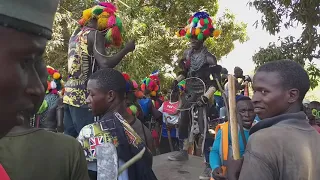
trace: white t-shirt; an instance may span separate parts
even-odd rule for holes
[[[166,119],[168,123],[173,124],[178,124],[179,119],[180,117],[180,113],[173,115],[167,114],[169,113],[164,112],[163,107],[165,103],[162,103],[161,107],[158,109],[163,115],[163,119],[162,132],[162,136],[164,137],[168,137],[167,132],[166,126],[165,123],[165,119]],[[176,128],[173,129],[172,128],[170,133],[172,138],[178,137],[178,129]],[[176,105],[180,102],[169,102],[169,104],[173,104]]]

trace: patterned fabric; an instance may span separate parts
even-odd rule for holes
[[[86,84],[90,75],[98,68],[95,62],[94,57],[89,54],[88,49],[88,35],[92,29],[87,28],[83,28],[80,32],[76,34],[71,37],[69,42],[68,63],[68,68],[69,78],[65,86],[65,95],[63,99],[63,102],[72,106],[79,107],[87,107],[86,98],[88,95]]]
[[[78,140],[84,148],[84,151],[87,161],[97,162],[96,151],[96,147],[104,143],[108,142],[112,143],[116,146],[118,158],[126,162],[139,153],[145,146],[145,145],[141,139],[127,122],[122,117],[119,113],[107,113],[98,121],[92,124],[85,126],[81,131],[79,135]],[[152,170],[152,156],[151,152],[147,149],[141,159],[128,168],[128,177],[130,177],[130,180],[155,180],[157,179]]]
[[[114,116],[107,118],[102,117],[102,120],[86,126],[82,129],[78,137],[78,141],[82,144],[87,161],[96,161],[96,147],[107,142],[112,143],[117,147],[119,146],[119,140],[121,144],[122,143],[128,143],[136,148],[143,148],[143,144],[141,139],[127,122],[122,117],[122,116],[115,112]],[[125,131],[121,132],[122,128]]]

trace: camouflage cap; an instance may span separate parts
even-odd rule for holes
[[[48,39],[51,39],[54,16],[56,12],[59,0],[0,0],[0,25],[16,29],[22,31],[42,36]]]

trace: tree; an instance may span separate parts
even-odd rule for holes
[[[192,13],[201,10],[207,10],[214,18],[218,10],[218,0],[201,0],[190,2],[186,0],[177,0],[173,1],[169,0],[115,0],[114,2],[117,6],[119,10],[119,14],[125,26],[124,42],[130,39],[136,39],[136,50],[128,55],[116,68],[127,73],[138,82],[148,75],[154,70],[158,69],[162,72],[166,71],[166,67],[173,67],[176,65],[172,58],[175,56],[179,57],[186,48],[188,43],[186,39],[175,37],[175,32],[180,28],[185,26],[187,20]],[[61,2],[55,21],[54,32],[54,38],[47,50],[46,58],[50,65],[58,69],[66,70],[68,41],[73,28],[76,26],[76,20],[80,18],[82,10],[90,7],[95,3],[87,0],[66,0]],[[212,39],[207,41],[208,49],[219,59],[233,50],[235,41],[245,42],[248,38],[246,32],[246,24],[242,23],[236,23],[234,15],[227,11],[222,18],[216,20],[216,26],[222,30],[221,38],[214,40]],[[170,81],[171,77],[163,76],[161,81]],[[108,49],[110,54],[117,52],[117,49]],[[167,86],[171,83],[163,82],[163,85]],[[164,89],[169,87],[160,87]]]
[[[303,32],[299,38],[295,38],[291,36],[279,39],[281,43],[278,46],[274,43],[270,43],[267,48],[262,48],[253,56],[253,60],[257,66],[259,66],[268,61],[283,59],[292,59],[304,66],[306,65],[305,61],[309,60],[310,64],[306,68],[310,76],[312,83],[312,88],[318,85],[320,74],[319,70],[312,61],[315,59],[320,59],[320,50],[318,49],[320,46],[320,35],[317,30],[320,25],[320,0],[253,0],[249,2],[249,6],[253,7],[263,14],[260,22],[263,28],[272,35],[279,33],[282,28],[296,27],[299,23],[303,28]],[[258,25],[259,21],[255,24]]]
[[[309,75],[311,83],[311,88],[313,89],[318,86],[319,79],[320,75],[320,71],[313,62],[306,64],[303,58],[300,57],[302,56],[299,52],[293,42],[295,38],[291,37],[286,37],[281,41],[281,45],[279,46],[278,46],[274,43],[270,43],[268,47],[266,48],[260,48],[258,52],[254,54],[252,58],[254,63],[259,67],[265,63],[276,60],[286,59],[290,59],[295,61],[305,67]]]

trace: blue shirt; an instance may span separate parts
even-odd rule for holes
[[[221,157],[222,153],[220,148],[222,141],[221,142],[222,137],[222,133],[221,129],[219,129],[216,135],[215,140],[213,144],[212,149],[210,152],[209,159],[210,166],[212,170],[213,170],[221,166],[222,166],[221,161],[222,161],[220,157]],[[245,151],[245,148],[242,138],[240,130],[238,135],[239,139],[239,143],[240,155],[242,157]],[[229,146],[231,146],[231,132],[230,127],[229,125],[229,129],[228,134],[229,132],[228,139],[229,143],[228,141]],[[249,130],[244,129],[244,134],[247,141],[248,141],[249,135]],[[233,152],[229,152],[227,153],[231,153]]]

